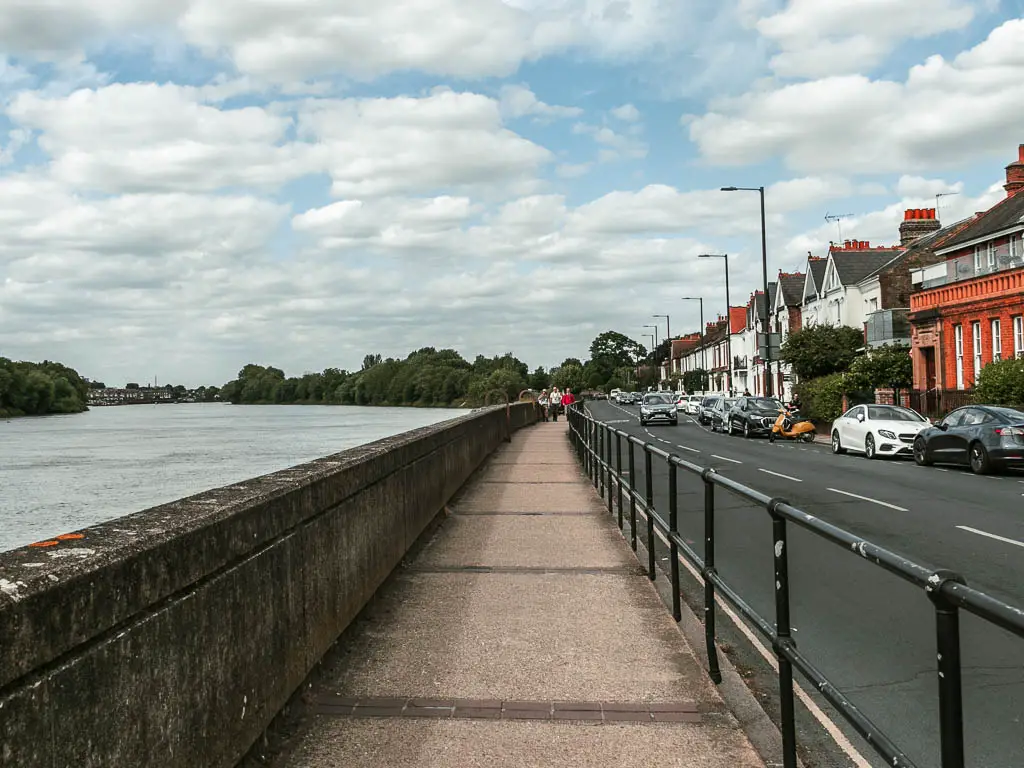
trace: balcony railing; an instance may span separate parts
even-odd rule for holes
[[[912,271],[912,282],[922,289],[934,288],[983,276],[1024,267],[1024,244],[1018,237],[1014,243],[1014,249],[1012,253],[1009,244],[1004,244],[989,250],[984,245],[977,254],[970,254],[952,259],[942,263]]]
[[[879,310],[866,315],[865,330],[866,343],[870,347],[878,347],[888,344],[910,344],[911,329],[908,317],[910,310],[906,308]]]

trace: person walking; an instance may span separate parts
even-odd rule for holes
[[[549,398],[548,389],[543,389],[537,401],[541,411],[540,415],[542,420],[546,422],[548,418]]]
[[[557,387],[553,387],[549,395],[549,406],[548,411],[552,421],[557,422],[558,415],[561,407],[561,402],[562,394]]]
[[[568,414],[568,408],[577,401],[576,400],[571,390],[572,389],[567,388],[561,400],[562,408]]]

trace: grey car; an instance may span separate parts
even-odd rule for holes
[[[727,427],[728,415],[737,401],[737,398],[718,398],[711,412],[711,429],[713,432],[718,431],[726,432]]]
[[[674,425],[678,424],[678,412],[674,395],[670,393],[648,393],[643,396],[640,409],[640,425],[644,426],[658,420]]]
[[[721,398],[721,396],[707,396],[701,401],[698,412],[698,422],[702,425],[707,425],[711,423],[711,418],[713,410],[716,404]]]

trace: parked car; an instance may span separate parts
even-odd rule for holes
[[[839,454],[849,451],[861,452],[869,459],[885,456],[912,455],[914,441],[920,432],[930,426],[930,422],[914,410],[900,406],[867,404],[855,406],[833,422],[831,429],[832,453]]]
[[[917,464],[927,466],[936,463],[967,464],[975,474],[984,474],[1013,466],[1024,467],[1024,411],[1009,408],[986,405],[964,407],[953,411],[938,423],[921,431],[913,441],[913,455]]]
[[[711,411],[711,428],[712,432],[721,430],[724,434],[726,430],[728,419],[728,415],[732,407],[736,402],[737,398],[729,398],[719,397]]]
[[[713,395],[704,397],[701,402],[698,414],[698,422],[702,425],[707,425],[711,424],[711,416],[715,405],[721,396]]]
[[[745,396],[736,399],[732,407],[726,415],[725,429],[729,434],[740,433],[746,438],[769,434],[783,407],[782,402],[774,398]]]
[[[704,397],[699,395],[690,395],[687,399],[685,410],[688,415],[700,415],[701,405]]]
[[[658,420],[665,421],[672,425],[676,425],[678,421],[677,409],[674,396],[670,393],[662,393],[655,392],[644,395],[641,405],[639,419],[641,427]]]

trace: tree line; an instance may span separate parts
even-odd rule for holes
[[[366,355],[359,371],[346,371],[336,367],[289,378],[280,368],[250,364],[243,367],[236,378],[221,387],[220,398],[237,404],[320,404],[388,406],[463,407],[514,400],[526,389],[543,389],[551,384],[552,373],[538,367],[531,373],[527,365],[510,353],[490,358],[480,355],[471,363],[454,350],[425,347],[410,353],[405,359],[383,358],[379,355]]]
[[[77,371],[57,362],[45,361],[39,363],[14,361],[0,356],[0,417],[6,418],[19,416],[78,413],[87,410],[86,397],[89,384]]]

